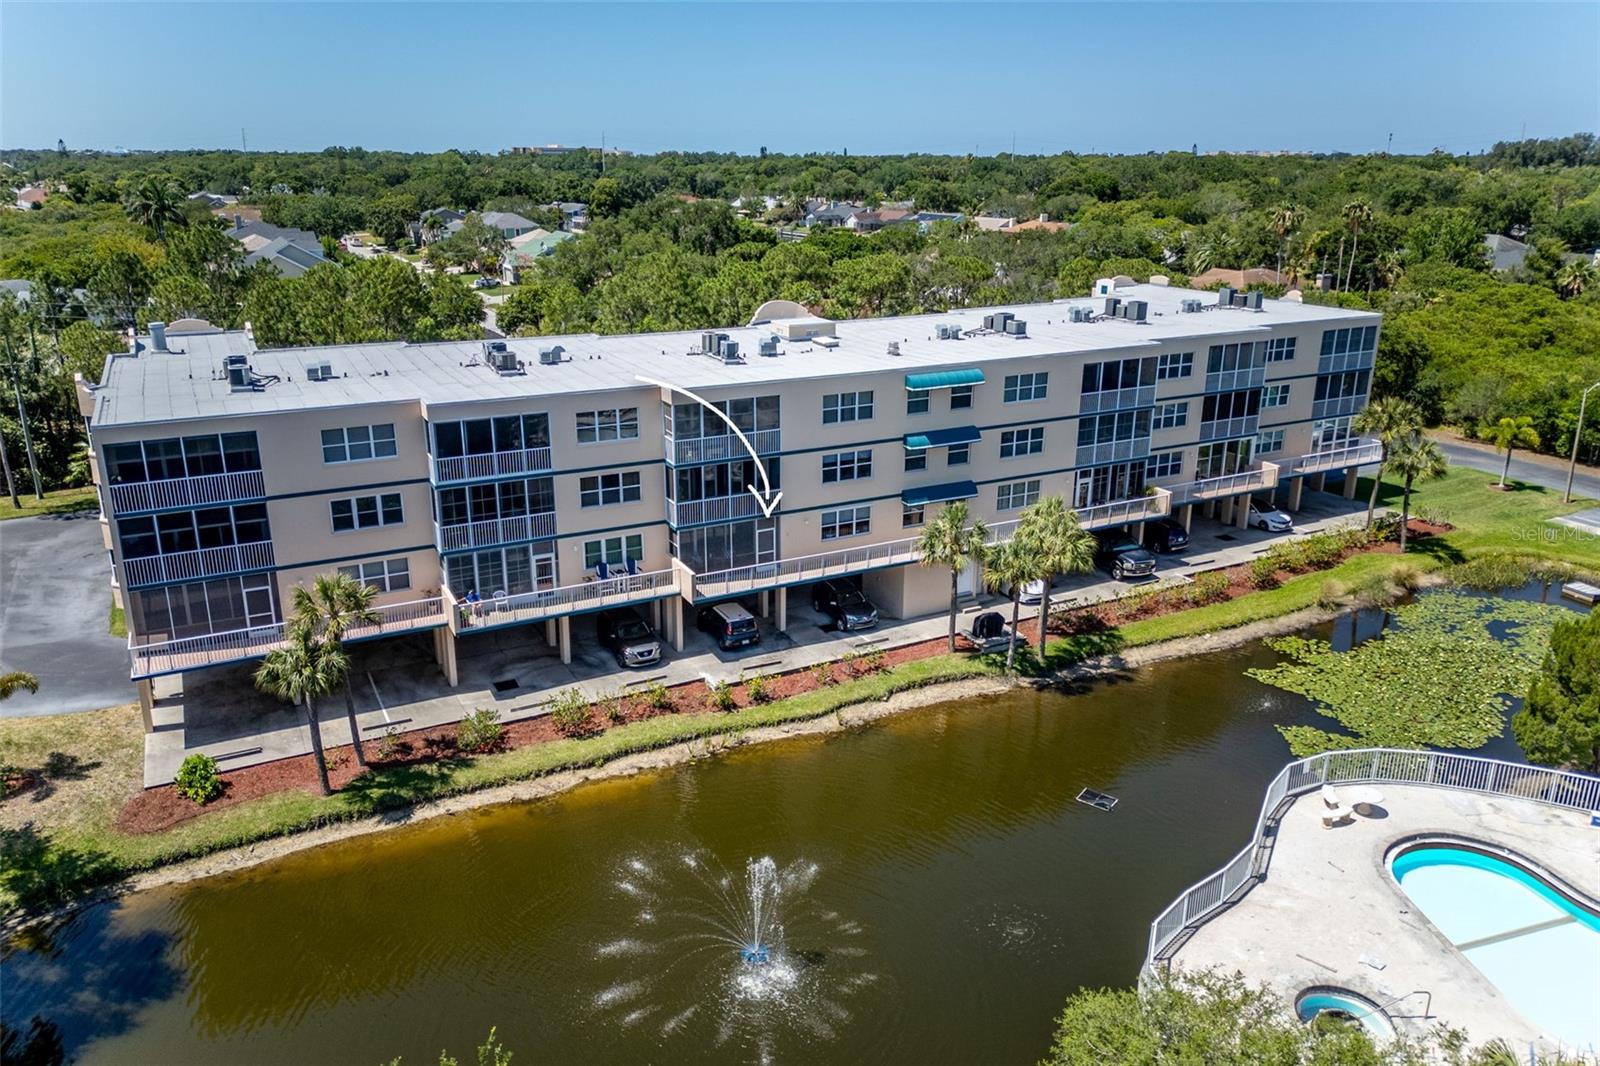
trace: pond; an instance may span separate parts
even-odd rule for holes
[[[1323,723],[1304,699],[1249,679],[1244,670],[1278,661],[1271,649],[1255,644],[1140,669],[1071,694],[1031,691],[925,709],[843,734],[760,745],[667,771],[591,784],[549,800],[487,809],[295,855],[249,871],[100,904],[5,945],[3,1017],[14,1054],[28,1039],[84,1063],[320,1063],[433,1062],[442,1046],[465,1059],[492,1025],[521,1062],[1036,1062],[1066,996],[1080,986],[1127,986],[1137,977],[1151,918],[1187,885],[1214,870],[1248,838],[1265,784],[1289,757],[1276,726]],[[1109,813],[1074,801],[1084,787],[1118,797]],[[1382,614],[1366,614],[1353,627],[1364,638],[1382,626]],[[1320,631],[1347,645],[1353,626],[1345,620]],[[1502,736],[1484,753],[1515,756],[1515,745]]]

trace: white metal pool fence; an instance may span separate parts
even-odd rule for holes
[[[1362,749],[1324,753],[1288,764],[1269,782],[1250,842],[1218,872],[1189,887],[1151,923],[1145,968],[1166,957],[1169,949],[1184,931],[1195,927],[1242,894],[1266,869],[1271,840],[1284,800],[1317,790],[1324,784],[1385,782],[1507,796],[1582,811],[1600,810],[1600,777],[1472,756],[1423,751],[1386,749]]]

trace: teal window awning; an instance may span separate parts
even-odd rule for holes
[[[969,480],[939,485],[907,489],[902,492],[902,500],[904,504],[913,506],[974,498],[979,494],[975,482]]]
[[[963,368],[942,371],[914,374],[908,374],[905,379],[905,389],[916,391],[982,384],[985,380],[983,372],[977,368]]]
[[[944,429],[931,430],[923,433],[905,435],[904,443],[907,450],[925,450],[931,448],[976,443],[981,440],[981,433],[976,426],[967,426]]]

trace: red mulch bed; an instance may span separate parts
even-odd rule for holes
[[[315,792],[318,788],[314,759],[309,754],[223,772],[224,793],[203,807],[184,798],[170,785],[149,789],[132,798],[119,814],[117,830],[131,834],[160,832],[210,811],[221,809],[295,787]],[[1135,612],[1111,602],[1054,614],[1049,622],[1051,634],[1070,635],[1102,632],[1129,621],[1153,617],[1196,606],[1180,593],[1157,596]],[[378,737],[367,737],[364,747],[371,768],[429,762],[462,754],[456,747],[454,726],[439,726],[397,734],[395,752],[387,759],[378,758]],[[670,687],[671,709],[650,708],[640,692],[624,698],[622,718],[613,724],[598,706],[591,708],[588,727],[592,735],[610,726],[661,715],[708,710],[708,688],[702,680]],[[562,735],[547,714],[506,723],[500,751],[561,739]],[[821,684],[813,667],[762,677],[771,700],[779,700],[814,690]],[[883,651],[885,669],[942,653],[949,647],[944,637]],[[330,782],[336,791],[360,775],[349,745],[326,749]],[[1245,564],[1218,571],[1227,577],[1227,588],[1211,602],[1227,601],[1257,590],[1250,578],[1250,566]],[[1450,530],[1451,526],[1430,524],[1414,518],[1409,523],[1410,536],[1418,539]],[[1019,628],[1019,637],[1037,647],[1038,622],[1026,620]],[[1398,544],[1388,542],[1345,553],[1340,560],[1358,551],[1398,553]],[[826,667],[834,682],[853,676],[843,663],[835,662]],[[737,705],[742,708],[750,703],[742,683],[731,688]],[[1279,572],[1280,582],[1291,573]]]

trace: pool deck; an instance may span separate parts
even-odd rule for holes
[[[1264,983],[1291,1004],[1308,985],[1331,985],[1358,991],[1382,1006],[1406,996],[1387,1010],[1402,1032],[1417,1033],[1439,1023],[1465,1030],[1474,1044],[1499,1037],[1525,1049],[1531,1041],[1553,1050],[1557,1043],[1531,1024],[1421,913],[1390,876],[1384,856],[1394,843],[1420,835],[1439,834],[1470,838],[1511,849],[1592,898],[1600,898],[1600,828],[1591,828],[1586,814],[1522,800],[1435,788],[1384,784],[1385,802],[1374,813],[1329,830],[1321,826],[1322,800],[1316,792],[1297,798],[1283,813],[1265,880],[1203,925],[1173,955],[1173,965],[1196,969],[1215,967]],[[1428,997],[1408,994],[1420,990],[1433,993],[1427,1018],[1422,1018]]]

